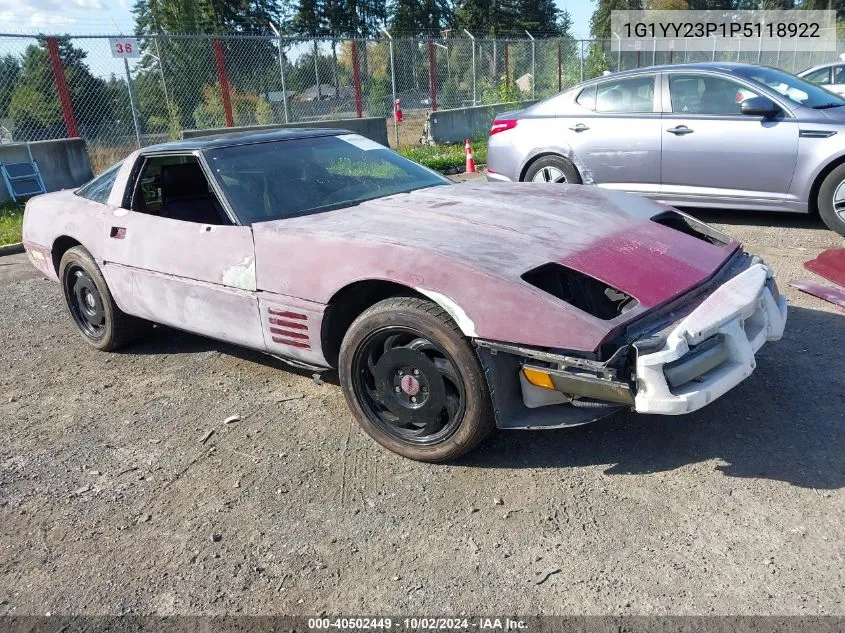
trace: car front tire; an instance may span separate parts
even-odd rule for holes
[[[824,180],[819,190],[817,202],[820,217],[828,228],[840,235],[845,236],[845,163],[833,169]]]
[[[110,351],[115,350],[137,339],[150,330],[153,324],[122,312],[114,301],[107,284],[99,268],[90,253],[81,245],[68,250],[62,257],[59,269],[59,277],[67,306],[71,316],[80,333],[89,345],[101,351]]]
[[[431,301],[409,297],[398,297],[379,302],[360,315],[352,324],[344,337],[339,358],[339,378],[348,404],[362,429],[385,448],[413,460],[428,462],[442,462],[452,460],[472,450],[494,429],[491,401],[483,372],[476,354],[455,323],[444,310]]]

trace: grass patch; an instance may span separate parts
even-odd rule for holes
[[[17,243],[21,242],[21,235],[23,215],[23,209],[11,204],[0,205],[0,246]]]
[[[465,164],[465,148],[463,143],[453,145],[447,145],[412,147],[402,147],[397,150],[400,154],[433,170],[442,172],[455,171],[463,171]],[[476,165],[486,164],[487,152],[487,143],[483,140],[471,142]]]

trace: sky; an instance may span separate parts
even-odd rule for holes
[[[116,32],[128,34],[133,31],[134,20],[131,11],[132,0],[0,0],[0,33],[30,33],[49,32],[79,34],[115,34]],[[578,38],[588,37],[590,20],[595,4],[593,0],[557,0],[558,7],[568,9],[573,19],[573,35]]]

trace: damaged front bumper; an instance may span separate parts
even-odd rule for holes
[[[625,407],[641,413],[676,415],[700,409],[728,391],[750,375],[756,366],[755,354],[765,342],[781,339],[785,327],[787,307],[775,284],[771,268],[758,261],[720,285],[682,319],[666,326],[659,334],[637,340],[619,349],[612,359],[602,362],[508,344],[477,340],[476,344],[492,395],[497,424],[501,428],[556,428],[591,422]]]
[[[750,375],[756,366],[755,354],[766,341],[779,340],[783,335],[787,314],[786,299],[778,293],[770,266],[757,263],[719,287],[692,312],[671,330],[660,349],[646,353],[638,348],[636,360],[636,394],[633,407],[637,412],[673,415],[687,413],[701,408],[728,391]]]

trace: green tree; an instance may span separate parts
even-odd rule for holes
[[[10,54],[0,57],[0,118],[7,116],[13,90],[17,82],[20,71],[20,64],[17,58]]]
[[[13,119],[17,138],[32,138],[63,134],[64,123],[45,40],[41,40],[38,45],[27,46],[22,59],[18,79],[9,101],[9,116]],[[86,52],[73,46],[67,39],[59,40],[59,52],[76,120],[87,136],[96,134],[100,125],[112,116],[111,105],[103,80],[93,76],[85,63]]]
[[[643,5],[642,0],[599,0],[598,5],[591,18],[591,34],[597,38],[611,38],[611,15],[612,11],[625,10],[636,10],[643,9]]]
[[[558,9],[554,0],[522,0],[519,15],[519,27],[530,32],[535,35],[546,36],[563,35],[568,29],[569,25],[562,22],[562,12]]]
[[[404,36],[415,36],[438,35],[452,19],[452,4],[447,0],[393,0],[388,6],[390,14],[390,28],[394,34]]]

